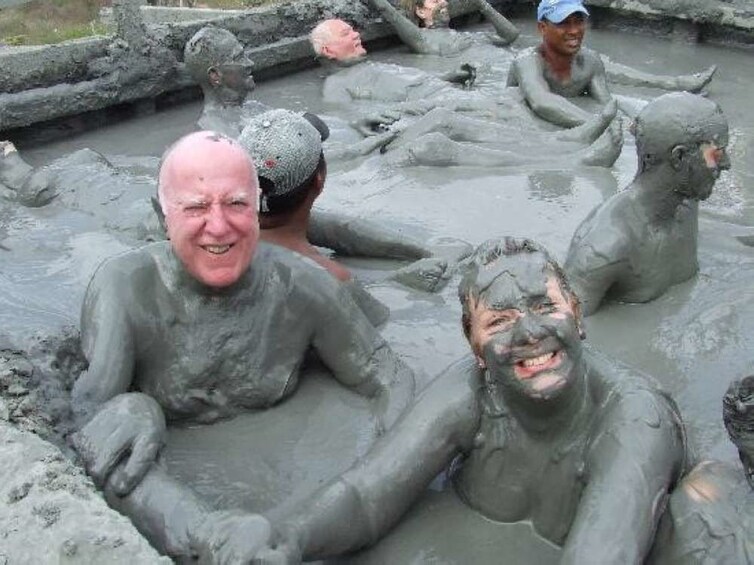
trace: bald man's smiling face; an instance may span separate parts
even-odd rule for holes
[[[202,284],[215,288],[227,287],[238,281],[249,266],[258,243],[259,229],[256,207],[258,186],[256,174],[250,160],[241,146],[225,137],[205,132],[200,132],[190,136],[178,145],[166,159],[161,170],[162,202],[167,230],[174,251],[188,272]]]

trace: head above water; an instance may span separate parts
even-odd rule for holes
[[[750,485],[754,489],[754,374],[731,384],[723,398],[723,420],[729,436],[738,449],[740,458]]]
[[[408,18],[421,27],[430,28],[445,28],[449,26],[450,16],[447,0],[401,0],[401,7]]]
[[[474,261],[459,284],[459,296],[462,306],[462,326],[480,367],[486,370],[509,396],[542,402],[557,398],[579,378],[582,332],[579,302],[569,286],[562,270],[543,247],[529,240],[506,238],[485,242],[475,251]]]
[[[241,102],[254,87],[252,72],[253,62],[245,55],[243,47],[236,37],[230,31],[212,26],[206,26],[198,31],[186,44],[184,51],[184,61],[193,78],[200,84],[205,91],[216,92],[222,97]]]
[[[259,235],[258,219],[256,214],[258,186],[256,171],[245,149],[235,141],[216,132],[202,131],[187,135],[167,149],[162,159],[158,176],[158,198],[165,220],[165,226],[172,248],[188,273],[202,285],[218,289],[234,285],[247,270],[257,246]]]
[[[360,34],[348,23],[339,19],[329,19],[321,22],[313,29],[310,35],[310,41],[315,54],[319,57],[344,63],[348,63],[357,61],[367,54],[362,44]]]
[[[247,150],[255,164],[261,192],[259,210],[261,216],[280,214],[296,208],[312,190],[319,192],[324,184],[326,168],[322,144],[329,134],[326,124],[313,114],[301,114],[281,109],[275,109],[258,115],[249,120],[239,138],[239,143]]]
[[[542,45],[547,59],[558,57],[570,59],[580,51],[586,30],[586,21],[589,14],[580,0],[542,0],[538,7],[537,16],[538,22],[537,26],[542,39]]]
[[[728,123],[720,107],[715,103],[703,97],[685,92],[666,94],[650,102],[638,115],[633,125],[640,173],[653,170],[661,166],[670,166],[677,178],[674,190],[686,197],[702,200],[709,196],[721,170],[729,169],[730,164],[726,151],[728,140]]]

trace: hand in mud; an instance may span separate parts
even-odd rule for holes
[[[468,63],[464,63],[456,70],[450,72],[443,76],[444,79],[452,83],[459,84],[467,88],[472,88],[476,78],[476,67],[473,65]]]
[[[353,127],[366,137],[382,133],[386,131],[390,125],[400,119],[401,113],[394,110],[386,110],[368,114],[352,123]]]
[[[395,272],[391,278],[404,285],[412,288],[426,292],[437,292],[444,288],[453,272],[454,265],[451,265],[446,258],[438,257],[430,257],[416,261],[401,269]]]
[[[192,534],[191,547],[198,555],[199,563],[217,565],[234,565],[244,563],[259,565],[284,565],[301,562],[298,546],[292,538],[292,543],[273,543],[272,527],[267,519],[260,515],[233,510],[231,511],[217,511],[210,514],[196,532]],[[278,541],[282,542],[284,538],[280,537]]]
[[[125,496],[139,483],[156,458],[165,438],[166,428],[165,419],[161,408],[155,400],[143,393],[128,393],[119,395],[107,402],[85,426],[73,436],[73,445],[83,459],[87,472],[101,489],[108,483],[118,496]]]

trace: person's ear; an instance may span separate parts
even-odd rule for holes
[[[331,49],[329,45],[325,45],[321,47],[321,53],[325,58],[330,59],[334,59],[336,58],[334,53],[332,49]]]
[[[315,176],[316,188],[316,192],[318,196],[323,190],[326,178],[326,171],[322,169],[317,172]]]
[[[543,36],[546,27],[546,23],[543,21],[538,21],[537,24],[537,29],[541,36],[542,34]]]
[[[417,18],[423,22],[429,17],[430,13],[430,11],[425,7],[424,6],[420,7],[417,6],[415,9],[415,14]]]
[[[215,67],[213,66],[208,68],[208,76],[210,85],[215,86],[220,86],[222,79],[222,75],[220,71]]]
[[[584,340],[586,337],[584,326],[584,320],[582,314],[581,308],[581,304],[579,300],[575,294],[571,293],[569,300],[570,306],[573,312],[575,324],[581,339]]]
[[[674,170],[681,170],[683,164],[688,154],[688,148],[684,145],[677,145],[671,150],[670,155],[670,163]]]

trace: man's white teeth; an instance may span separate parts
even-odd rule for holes
[[[554,356],[554,352],[550,352],[537,357],[523,360],[522,364],[525,367],[531,367],[540,365],[544,364],[550,360]]]
[[[203,248],[210,253],[215,254],[222,254],[229,250],[231,246],[229,245],[208,245]]]

